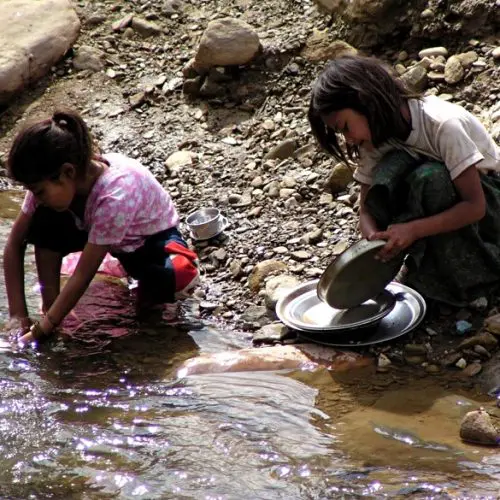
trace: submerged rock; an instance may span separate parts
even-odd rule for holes
[[[353,352],[339,351],[329,347],[310,344],[298,344],[293,346],[286,346],[280,345],[269,347],[243,349],[238,351],[217,353],[202,355],[187,361],[183,364],[178,372],[178,377],[183,377],[196,374],[230,372],[257,371],[270,371],[286,369],[313,369],[322,366],[336,372],[366,367],[373,364],[373,358],[364,356]]]

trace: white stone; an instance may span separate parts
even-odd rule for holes
[[[78,38],[80,22],[69,0],[2,0],[1,5],[2,11],[0,18],[0,103],[5,103],[16,93],[28,85],[42,77],[51,69],[68,50]]]
[[[419,52],[418,55],[420,59],[427,57],[445,56],[445,58],[448,54],[448,50],[444,47],[432,47],[430,48],[424,49]]]
[[[182,151],[177,151],[170,155],[165,162],[165,165],[170,172],[176,172],[180,170],[184,166],[188,165],[192,165],[195,158],[197,158],[197,154],[195,153],[184,150],[180,150]]]

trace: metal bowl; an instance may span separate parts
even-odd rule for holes
[[[208,239],[219,233],[224,224],[224,220],[217,208],[203,208],[192,213],[186,218],[186,222],[193,236],[198,239]]]
[[[344,333],[355,329],[362,328],[377,324],[383,318],[389,314],[395,306],[396,300],[393,294],[385,289],[375,297],[352,309],[336,309],[329,306],[318,298],[316,288],[318,281],[314,280],[296,287],[278,301],[276,308],[276,312],[280,320],[289,327],[294,329],[312,332]]]

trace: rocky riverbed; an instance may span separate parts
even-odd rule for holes
[[[498,2],[490,1],[418,2],[420,8],[394,7],[392,2],[354,1],[347,10],[341,1],[216,0],[115,1],[83,0],[72,3],[81,24],[80,36],[59,62],[53,64],[46,76],[4,103],[1,116],[0,161],[4,161],[13,134],[24,120],[45,116],[53,107],[72,106],[85,115],[103,151],[119,151],[141,160],[171,193],[183,217],[203,206],[217,206],[231,223],[221,237],[206,243],[191,241],[199,253],[203,271],[203,286],[196,292],[198,316],[216,321],[221,327],[238,331],[255,344],[294,343],[295,335],[277,321],[272,310],[282,289],[319,277],[332,258],[357,239],[358,189],[348,168],[334,162],[318,150],[311,135],[306,116],[311,85],[327,60],[339,54],[359,51],[381,57],[397,71],[407,83],[422,91],[464,105],[482,120],[498,141],[500,137],[500,46],[498,36]],[[451,368],[460,377],[476,377],[489,360],[484,385],[489,391],[500,379],[493,363],[500,333],[500,300],[484,298],[462,310],[432,304],[427,323],[400,342],[368,350],[376,356],[380,372],[401,364],[411,365],[423,376]],[[387,18],[399,27],[392,33],[387,26]]]

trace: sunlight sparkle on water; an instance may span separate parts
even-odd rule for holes
[[[140,485],[133,490],[132,493],[133,496],[138,496],[146,494],[149,490],[145,487],[146,486]]]

